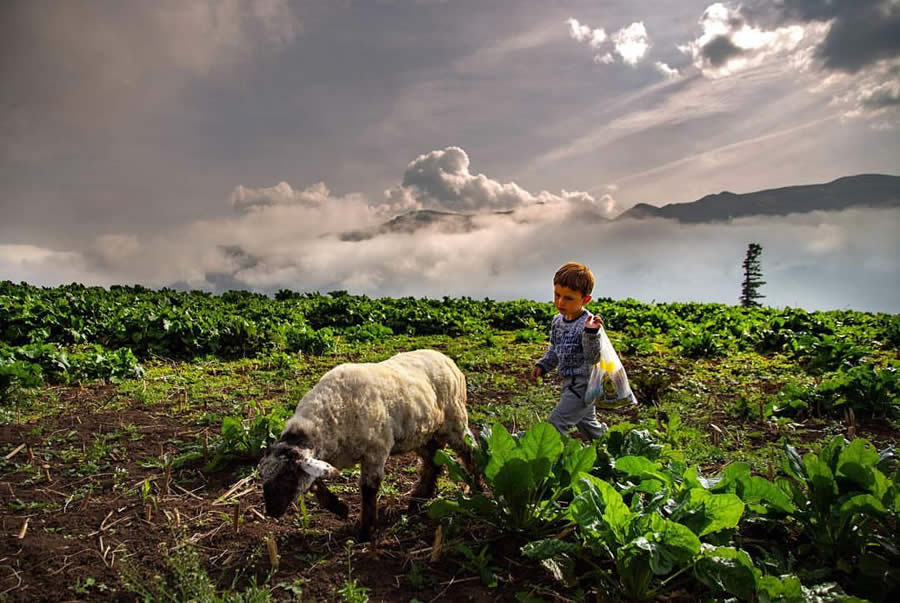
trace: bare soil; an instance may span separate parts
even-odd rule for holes
[[[102,387],[68,388],[59,394],[68,411],[39,425],[0,425],[0,450],[16,453],[0,462],[0,601],[134,600],[136,596],[125,583],[152,585],[156,574],[171,582],[172,570],[168,560],[186,545],[199,553],[202,566],[218,588],[241,590],[254,581],[261,585],[272,571],[268,585],[297,585],[306,601],[339,600],[338,590],[352,578],[368,588],[371,601],[479,601],[514,600],[516,592],[532,591],[546,600],[563,599],[554,594],[552,583],[539,567],[523,565],[514,541],[493,541],[490,546],[499,584],[487,589],[474,569],[464,567],[462,555],[452,549],[460,534],[445,535],[439,554],[432,554],[438,523],[424,515],[406,516],[407,493],[415,481],[416,455],[397,456],[389,460],[387,483],[391,486],[379,501],[379,535],[373,543],[355,542],[360,505],[358,490],[348,477],[331,481],[352,511],[346,522],[318,508],[308,497],[306,519],[296,507],[280,520],[265,518],[261,485],[251,478],[247,466],[207,476],[200,469],[201,463],[170,472],[146,461],[176,454],[177,442],[195,441],[203,427],[179,421],[174,407],[128,408],[114,412],[93,410],[114,396],[114,388]],[[84,458],[99,439],[108,445],[94,467],[87,465]],[[278,570],[273,569],[265,542],[268,536],[274,537],[279,555]],[[298,597],[292,590],[281,587],[271,590],[273,597],[289,600]],[[140,494],[145,479],[152,486],[146,501]],[[478,535],[466,534],[469,542]]]

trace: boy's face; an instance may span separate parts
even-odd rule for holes
[[[554,285],[554,303],[559,312],[568,320],[576,318],[582,314],[583,306],[591,300],[591,296],[585,295],[578,291],[562,285]]]

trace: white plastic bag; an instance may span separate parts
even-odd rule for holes
[[[624,368],[610,341],[603,328],[601,327],[598,334],[601,342],[601,354],[600,359],[592,368],[589,378],[587,391],[585,396],[586,400],[591,401],[599,408],[617,408],[629,405],[637,405],[637,400],[632,391]],[[607,398],[605,394],[604,383],[607,376],[615,387],[617,394],[617,398]]]

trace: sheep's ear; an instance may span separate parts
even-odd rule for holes
[[[321,477],[333,477],[339,474],[338,470],[327,462],[316,459],[307,454],[301,454],[296,461],[299,467],[314,478],[317,479]]]

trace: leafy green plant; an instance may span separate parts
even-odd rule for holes
[[[676,343],[685,357],[692,358],[713,358],[722,356],[726,353],[727,345],[723,340],[721,335],[714,330],[700,327],[686,330],[680,334]]]
[[[538,330],[532,329],[517,329],[514,334],[514,342],[519,343],[542,343],[546,342],[547,338],[546,334]]]
[[[11,398],[15,392],[21,389],[36,387],[43,383],[42,371],[40,365],[28,361],[16,359],[10,355],[6,354],[4,349],[0,346],[0,403],[4,403]]]
[[[572,482],[592,468],[596,455],[594,448],[561,436],[553,426],[547,423],[539,423],[519,437],[511,436],[503,425],[496,423],[482,429],[476,456],[479,472],[491,496],[478,492],[470,495],[459,494],[455,500],[440,500],[431,505],[429,513],[433,519],[458,514],[471,517],[505,531],[534,534],[556,528],[564,520],[564,510],[560,503],[563,498],[571,495]],[[478,477],[468,475],[455,459],[442,450],[437,452],[435,462],[449,467],[451,480],[478,486]]]
[[[365,324],[348,327],[342,332],[348,341],[357,342],[374,342],[381,341],[393,335],[393,331],[391,328],[379,323],[365,323]]]
[[[783,415],[794,416],[799,414],[806,413],[810,410],[810,404],[815,402],[815,391],[804,387],[800,384],[792,381],[785,384],[775,397],[772,406],[772,412],[777,415]]]
[[[492,558],[489,549],[489,545],[484,545],[477,554],[467,544],[460,544],[455,547],[456,551],[462,553],[465,558],[465,566],[479,575],[483,584],[489,588],[496,588],[498,584],[496,569],[492,564]]]
[[[843,337],[828,335],[817,336],[811,335],[803,335],[789,341],[788,347],[796,360],[811,374],[820,374],[843,367],[850,368],[871,351],[867,349],[857,345]]]
[[[801,457],[795,448],[787,444],[784,469],[788,476],[778,481],[781,488],[790,495],[795,509],[790,516],[799,523],[810,544],[810,552],[828,564],[847,574],[859,572],[870,580],[888,586],[900,585],[900,561],[895,542],[897,519],[900,512],[900,477],[896,471],[890,479],[882,471],[893,459],[892,451],[878,452],[870,442],[861,438],[848,442],[841,436],[835,436],[818,454],[811,452]]]
[[[187,544],[164,554],[167,568],[171,575],[168,581],[158,574],[149,578],[145,577],[139,567],[128,563],[123,563],[120,568],[120,576],[125,589],[144,601],[201,601],[213,603],[263,603],[271,600],[268,589],[258,584],[254,575],[247,588],[241,591],[235,590],[235,586],[242,572],[236,574],[229,590],[221,595],[208,573],[198,550],[193,545]]]
[[[348,539],[345,549],[347,553],[347,569],[348,567],[347,579],[338,591],[341,599],[347,603],[366,603],[369,599],[370,588],[359,583],[356,579],[352,577],[352,551],[353,541]]]
[[[821,400],[826,409],[842,409],[846,407],[852,408],[857,415],[873,414],[884,416],[897,416],[900,412],[900,379],[897,374],[897,369],[893,366],[880,369],[868,363],[834,373],[823,381],[816,390],[816,394]]]
[[[625,503],[621,494],[610,484],[588,474],[575,485],[576,495],[568,511],[579,527],[579,536],[596,557],[613,559],[616,569],[616,576],[600,573],[606,580],[619,583],[626,597],[642,600],[654,596],[663,585],[658,577],[688,568],[700,551],[701,545],[699,538],[690,528],[674,521],[665,519],[653,510],[640,509],[632,510]]]
[[[631,337],[633,338],[626,339],[622,348],[623,353],[628,356],[645,356],[654,353],[654,347],[652,341],[646,337]]]
[[[288,409],[281,407],[276,407],[267,414],[261,414],[247,422],[236,416],[226,416],[222,421],[221,434],[212,459],[204,468],[205,473],[218,471],[230,463],[239,462],[254,462],[259,459],[264,449],[278,438],[287,420],[292,414]]]

